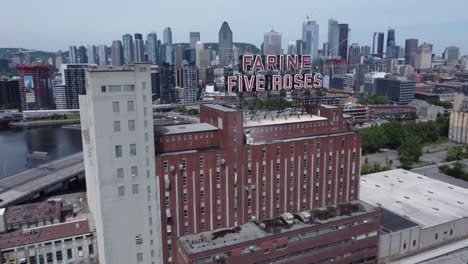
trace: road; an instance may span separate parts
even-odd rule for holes
[[[0,179],[0,208],[3,208],[12,204],[33,196],[37,193],[46,189],[60,182],[65,182],[78,175],[84,173],[83,153],[81,152],[59,160],[35,168],[24,171],[15,175]]]
[[[464,188],[468,188],[468,182],[463,180],[457,179],[455,178],[439,172],[438,165],[446,164],[450,164],[454,162],[449,162],[447,163],[442,163],[414,169],[410,171],[424,175],[428,177],[442,181],[448,183]],[[468,159],[466,159],[461,161],[459,161],[468,166]]]

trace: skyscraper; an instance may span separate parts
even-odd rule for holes
[[[210,66],[210,52],[209,50],[204,48],[204,44],[202,42],[198,41],[196,45],[196,50],[195,48],[196,54],[196,67],[198,67],[200,69],[206,68],[206,67]]]
[[[361,56],[365,57],[369,57],[371,54],[371,47],[369,46],[362,46],[361,49]]]
[[[144,43],[143,39],[142,34],[138,33],[135,33],[134,38],[134,62],[143,62],[145,61],[145,57],[144,53],[145,53]]]
[[[184,49],[182,45],[176,45],[174,48],[174,64],[176,68],[178,68],[182,67],[182,65],[184,54]]]
[[[198,80],[197,67],[193,64],[187,64],[183,66],[183,81],[184,99],[184,103],[192,103],[196,102],[197,98],[197,93],[198,87],[197,89]]]
[[[76,59],[77,59],[77,63],[81,63],[84,64],[88,63],[87,51],[85,47],[84,46],[80,46],[77,50],[77,54]]]
[[[168,44],[163,44],[160,48],[160,61],[161,63],[165,63],[174,64],[173,57],[173,46]]]
[[[123,42],[123,52],[124,64],[128,65],[134,62],[134,56],[133,39],[132,35],[128,34],[124,34],[123,37],[122,44]]]
[[[373,45],[372,52],[373,56],[383,58],[383,54],[384,50],[383,51],[384,43],[384,33],[380,32],[374,32],[373,39]]]
[[[200,41],[200,32],[191,32],[189,33],[190,43],[190,49],[195,49],[196,47],[197,42]]]
[[[395,35],[395,30],[393,29],[389,29],[387,35],[387,47],[390,46],[391,46],[392,42],[395,44],[396,44]]]
[[[174,65],[171,65],[167,63],[162,63],[159,68],[159,79],[160,85],[159,83],[160,91],[160,103],[162,104],[166,104],[175,103],[177,98],[176,99],[175,82],[175,72]]]
[[[297,55],[298,53],[297,54],[297,49],[296,42],[289,42],[288,45],[288,54],[293,55]]]
[[[264,45],[263,50],[264,48],[263,54],[266,55],[280,55],[282,54],[282,50],[281,46],[282,42],[281,37],[281,33],[277,32],[272,29],[271,31],[264,34]]]
[[[219,31],[219,43],[218,47],[219,57],[219,63],[221,67],[232,65],[234,61],[233,54],[233,34],[227,22],[225,21],[222,25]]]
[[[172,39],[172,31],[170,27],[166,27],[163,32],[163,44],[171,45],[173,44]]]
[[[159,64],[159,52],[157,40],[157,34],[155,33],[149,33],[147,36],[148,56],[149,62],[152,64]]]
[[[423,70],[430,69],[432,66],[432,44],[424,43],[418,47],[415,58],[415,67],[413,67],[417,70]]]
[[[309,55],[314,59],[318,58],[319,40],[319,26],[316,21],[314,21],[307,19],[307,21],[303,23],[302,33],[302,37],[303,45],[302,55]]]
[[[107,65],[108,63],[107,50],[107,46],[105,45],[99,45],[98,47],[99,65]]]
[[[405,64],[411,65],[411,66],[415,67],[415,58],[418,47],[418,39],[406,39],[405,42]]]
[[[77,47],[75,46],[69,46],[69,57],[68,55],[69,59],[69,63],[78,63],[77,56]]]
[[[150,64],[136,64],[126,68],[113,69],[100,67],[96,69],[89,69],[86,73],[87,94],[80,97],[80,112],[87,193],[89,208],[94,218],[98,243],[99,263],[106,264],[151,263],[163,263],[161,243],[161,227],[158,179],[155,172],[155,160],[151,90]]]
[[[349,49],[349,56],[348,63],[349,61],[348,67],[349,71],[350,71],[357,68],[359,66],[361,59],[361,49],[358,43],[353,43]]]
[[[347,24],[339,24],[339,37],[338,52],[338,56],[342,58],[343,59],[347,59],[348,57],[348,41],[349,25]]]
[[[115,66],[122,66],[123,64],[123,51],[122,42],[119,40],[114,40],[112,43],[111,55],[112,65]]]
[[[62,85],[64,85],[64,103],[65,109],[80,109],[78,96],[86,94],[85,69],[89,66],[81,64],[62,64],[60,71],[62,75]]]
[[[96,47],[93,45],[88,45],[87,47],[87,51],[88,63],[91,64],[96,64],[97,60],[96,62],[97,55],[96,57]]]
[[[443,58],[450,64],[457,63],[459,59],[460,53],[459,48],[454,46],[451,46],[444,49]]]
[[[297,53],[298,55],[302,55],[303,53],[303,49],[304,45],[302,39],[298,40],[296,40],[296,45]]]
[[[333,19],[329,19],[328,22],[328,48],[325,52],[327,53],[323,54],[327,57],[330,56],[335,58],[338,57],[339,49],[339,43],[340,29],[337,20]]]

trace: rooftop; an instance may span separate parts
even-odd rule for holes
[[[410,220],[418,224],[423,228],[431,227],[466,217],[468,217],[468,190],[460,187],[437,180],[412,172],[400,169],[365,175],[361,176],[360,191],[360,199],[374,206],[381,207]]]
[[[235,112],[239,111],[233,108],[222,105],[216,104],[206,104],[208,105],[204,105],[210,108],[218,110],[224,112]]]
[[[60,218],[62,205],[60,202],[50,201],[46,201],[44,202],[34,203],[16,206],[8,207],[6,214],[8,224],[20,223],[33,221],[48,218]]]
[[[299,219],[299,215],[304,213],[295,213],[293,219],[291,219],[292,223],[288,224],[280,217],[272,219],[264,220],[255,223],[249,222],[240,226],[228,228],[223,228],[212,231],[207,231],[195,234],[190,234],[180,238],[180,242],[185,249],[188,255],[196,254],[198,253],[247,242],[268,237],[279,234],[289,232],[340,220],[376,210],[375,208],[367,204],[361,202],[356,204],[349,204],[349,206],[356,208],[355,210],[349,208],[348,204],[338,205],[343,211],[342,215],[338,215],[335,207],[317,209],[309,211],[304,211],[310,214],[311,219],[303,222]],[[290,214],[291,218],[294,215]]]
[[[0,234],[0,249],[5,249],[37,243],[74,236],[91,232],[89,226],[88,220],[80,220],[82,221],[77,221],[58,224],[24,230],[17,230],[10,232]]]
[[[159,126],[154,128],[154,132],[155,136],[159,136],[177,134],[187,133],[200,132],[215,131],[220,129],[216,127],[206,123],[197,123],[195,124],[190,124],[171,126]]]
[[[310,122],[317,121],[326,121],[327,118],[314,115],[305,114],[299,115],[290,115],[286,113],[284,114],[275,115],[274,117],[269,116],[264,119],[265,114],[262,112],[258,114],[257,113],[256,118],[252,119],[248,116],[244,115],[244,128],[247,128],[261,126],[276,125],[280,125],[296,123]]]
[[[393,213],[385,209],[381,209],[381,227],[383,232],[388,233],[395,232],[417,226],[419,225],[415,223],[408,219]]]

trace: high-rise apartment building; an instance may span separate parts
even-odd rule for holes
[[[450,64],[458,63],[459,58],[460,56],[460,52],[459,48],[454,46],[451,46],[444,49],[443,58]]]
[[[405,63],[414,67],[416,66],[415,61],[416,54],[418,49],[418,39],[406,39],[405,42]]]
[[[369,46],[361,46],[361,55],[364,57],[369,57],[371,54],[371,47]]]
[[[91,64],[97,64],[97,62],[96,47],[93,45],[88,45],[87,48],[87,53],[88,63]],[[61,67],[57,67],[58,69]]]
[[[297,46],[296,42],[289,42],[288,45],[288,54],[293,55],[297,55]]]
[[[119,40],[115,40],[112,42],[111,55],[111,64],[114,66],[122,66],[124,61],[123,56],[123,49],[122,42]]]
[[[166,104],[175,103],[177,100],[175,89],[176,86],[175,81],[175,72],[174,65],[171,65],[167,63],[162,63],[159,67],[159,74],[160,100],[161,104]]]
[[[105,264],[152,263],[163,263],[161,248],[161,227],[158,178],[155,173],[155,164],[150,69],[150,64],[136,64],[118,68],[95,67],[87,70],[86,74],[87,94],[80,97],[80,111],[88,204],[93,215],[96,229],[99,257],[99,263]]]
[[[182,67],[182,63],[184,59],[184,51],[185,51],[182,45],[176,45],[174,48],[174,64],[176,68],[178,68]]]
[[[384,52],[384,33],[380,32],[374,32],[373,39],[372,55],[376,57],[378,57],[383,58]]]
[[[128,34],[124,34],[122,39],[123,47],[123,52],[124,64],[130,64],[134,62],[134,48],[133,39],[132,35]]]
[[[418,48],[416,52],[415,59],[415,64],[414,68],[417,70],[426,70],[432,68],[432,44],[424,43],[418,47]]]
[[[210,58],[211,54],[210,50],[204,48],[204,44],[203,43],[199,41],[196,45],[196,50],[195,48],[196,56],[196,68],[197,66],[200,70],[201,69],[205,68],[211,65],[211,60]]]
[[[163,44],[171,45],[173,44],[172,39],[172,31],[170,27],[166,27],[163,32]]]
[[[190,49],[195,49],[196,47],[197,42],[200,41],[200,32],[190,32],[189,35],[190,45]]]
[[[359,67],[361,60],[361,48],[358,43],[353,43],[350,47],[349,49],[349,53],[348,66],[349,71],[356,69],[358,67]]]
[[[86,64],[62,64],[60,70],[62,77],[62,93],[63,97],[61,98],[62,104],[60,105],[66,109],[80,109],[78,96],[86,94],[85,70],[89,66]]]
[[[225,21],[222,25],[219,31],[219,42],[218,46],[219,58],[219,65],[222,67],[230,65],[233,65],[234,61],[233,46],[233,34],[227,22]]]
[[[77,50],[77,56],[76,54],[77,63],[81,63],[84,64],[88,63],[88,59],[87,52],[86,48],[83,46],[79,46]]]
[[[338,58],[339,46],[339,42],[340,28],[337,20],[333,19],[329,19],[328,22],[328,49],[326,50],[324,55],[327,57],[330,56],[334,58]]]
[[[21,101],[20,92],[19,79],[0,78],[0,109],[21,109]]]
[[[54,105],[52,85],[51,76],[51,70],[49,66],[28,66],[17,66],[17,70],[20,77],[20,90],[21,102],[22,110],[30,110],[53,109]]]
[[[147,46],[149,63],[156,65],[159,64],[159,50],[157,38],[157,34],[155,33],[149,33],[147,36]]]
[[[282,53],[282,42],[281,33],[273,30],[271,30],[271,31],[264,34],[264,39],[263,46],[264,44],[263,53],[265,55],[281,55]]]
[[[144,62],[145,60],[145,50],[143,38],[142,34],[138,33],[135,33],[134,36],[134,62]]]
[[[77,47],[75,46],[69,46],[68,62],[71,63],[78,63],[77,54]]]
[[[183,81],[184,99],[184,103],[193,103],[197,101],[198,83],[198,76],[197,67],[193,64],[187,64],[183,66]]]
[[[99,65],[106,65],[108,64],[107,47],[106,45],[98,45],[97,50],[98,48]]]
[[[339,39],[338,52],[338,56],[342,59],[348,59],[348,43],[349,25],[347,24],[339,24]]]
[[[396,44],[395,34],[395,30],[393,29],[389,29],[387,35],[387,47],[391,46],[392,42],[394,44]]]
[[[303,23],[302,32],[302,38],[303,46],[302,55],[310,55],[313,59],[317,59],[318,57],[319,41],[319,26],[316,21],[313,21],[308,19],[307,21]]]

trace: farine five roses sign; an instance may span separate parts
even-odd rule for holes
[[[281,90],[304,89],[316,89],[321,88],[323,83],[321,73],[312,73],[312,59],[310,55],[279,55],[281,56],[271,55],[264,56],[256,55],[242,55],[241,62],[242,72],[253,71],[253,72],[270,71],[287,71],[302,70],[302,73],[290,74],[274,74],[267,77],[263,74],[249,75],[244,75],[228,76],[226,80],[227,86],[227,90],[230,94],[235,86],[239,92],[246,92],[272,90],[275,91]]]

